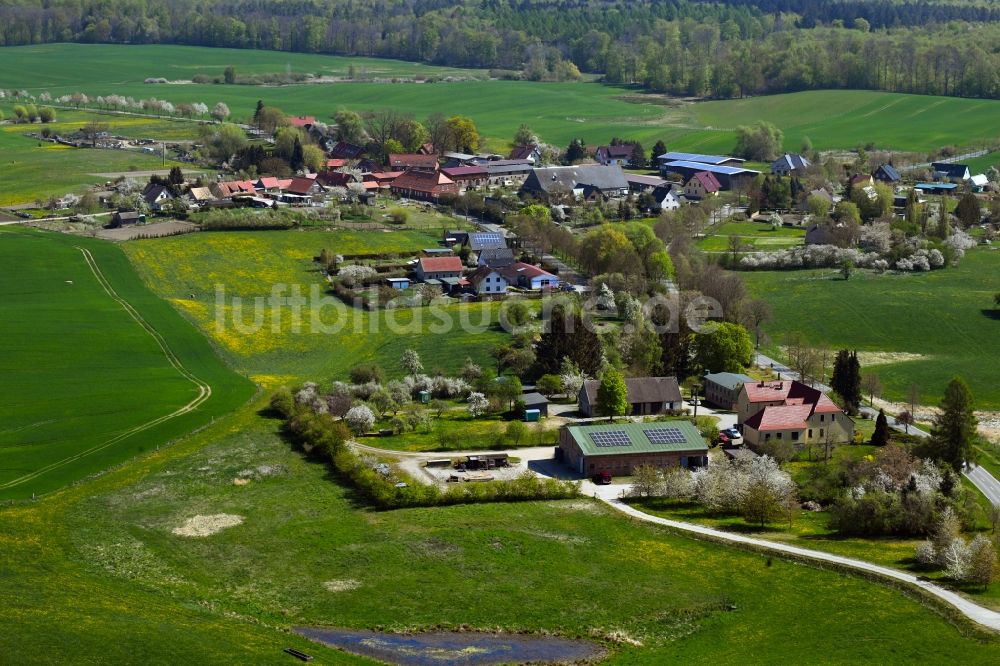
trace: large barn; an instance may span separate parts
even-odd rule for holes
[[[649,423],[632,423],[566,426],[560,431],[559,448],[561,457],[575,472],[588,476],[606,472],[614,476],[629,476],[637,466],[699,468],[708,464],[708,446],[695,426],[690,421],[678,420]]]

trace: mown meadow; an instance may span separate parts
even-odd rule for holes
[[[592,500],[467,506],[374,513],[330,477],[326,467],[306,461],[279,436],[277,422],[245,410],[182,443],[36,504],[0,509],[3,565],[10,575],[0,578],[0,597],[8,610],[0,620],[6,655],[17,663],[33,663],[42,649],[49,660],[127,660],[136,658],[247,663],[273,662],[286,644],[313,653],[321,663],[369,663],[284,634],[288,627],[303,624],[401,629],[462,626],[521,631],[546,631],[607,641],[610,664],[815,662],[834,663],[992,663],[998,658],[1000,643],[971,636],[899,592],[865,580],[701,542],[628,520]],[[172,530],[195,515],[240,515],[245,522],[207,537],[179,537]]]
[[[0,365],[0,400],[4,414],[0,435],[0,497],[30,497],[33,493],[46,492],[150,450],[242,404],[253,394],[250,384],[226,368],[200,334],[142,284],[120,249],[104,242],[18,228],[0,228],[0,262],[7,268],[0,280],[0,335],[6,344]],[[212,396],[191,412],[126,437],[127,432],[180,409],[198,396],[198,386],[173,367],[155,339],[104,291],[79,248],[87,249],[114,290],[166,339],[169,347],[186,369],[213,388]]]

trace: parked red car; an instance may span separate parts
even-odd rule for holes
[[[592,481],[596,484],[601,485],[610,485],[612,482],[612,477],[610,473],[611,472],[603,471],[596,474],[592,477]]]

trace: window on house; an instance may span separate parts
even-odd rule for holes
[[[820,428],[822,429],[819,429],[819,436],[822,438],[824,435],[824,429]]]
[[[824,420],[825,415],[821,414],[820,417],[820,422],[823,422]]]
[[[776,436],[778,440],[783,438],[783,434],[782,432],[778,432]]]
[[[791,433],[791,437],[793,441],[797,441],[799,438],[799,434],[801,434],[797,431]]]
[[[808,431],[808,437],[811,438],[813,437],[813,431],[814,430],[810,429]]]

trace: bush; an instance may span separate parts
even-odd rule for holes
[[[390,220],[393,224],[404,225],[409,219],[409,211],[402,208],[397,207],[390,209],[388,214]]]
[[[566,499],[579,496],[579,483],[540,478],[528,470],[514,480],[455,485],[443,492],[435,485],[425,485],[394,469],[376,468],[377,464],[356,455],[345,444],[351,434],[344,422],[357,421],[367,429],[370,415],[372,426],[375,420],[369,408],[363,405],[350,409],[358,418],[351,417],[339,422],[328,414],[316,414],[310,405],[318,398],[315,384],[308,384],[294,394],[286,390],[279,391],[272,399],[272,404],[291,409],[291,415],[286,421],[286,427],[305,452],[331,464],[338,476],[379,508],[385,509],[479,502]],[[395,417],[392,422],[394,431],[401,432],[407,424],[403,417]],[[343,383],[336,383],[331,398],[344,396]],[[415,413],[406,415],[415,419],[410,427],[419,426],[422,415]],[[431,419],[423,418],[429,424]]]
[[[349,375],[352,383],[357,384],[365,384],[369,382],[374,382],[380,384],[384,381],[384,371],[378,364],[371,362],[358,364],[350,368]]]

